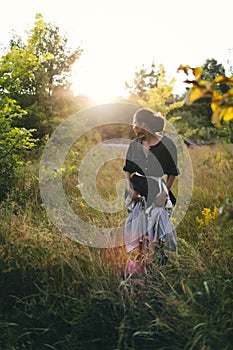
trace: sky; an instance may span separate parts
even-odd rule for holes
[[[213,58],[226,67],[228,59],[231,59],[233,50],[231,0],[223,0],[217,3],[212,0],[197,0],[193,1],[181,0],[69,0],[62,1],[54,0],[0,0],[1,7],[0,36],[0,48],[4,48],[12,36],[13,31],[21,36],[34,27],[36,13],[41,13],[45,21],[56,24],[60,29],[61,34],[67,36],[69,46],[73,48],[79,47],[84,50],[79,61],[73,66],[72,87],[75,94],[88,94],[98,103],[108,102],[112,97],[125,95],[124,85],[126,81],[132,82],[135,71],[142,67],[149,68],[153,61],[157,67],[162,63],[167,73],[167,79],[175,78],[177,82],[175,86],[175,92],[180,93],[185,92],[184,75],[176,72],[180,64],[194,66],[203,65],[207,59]]]

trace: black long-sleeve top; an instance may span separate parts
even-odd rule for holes
[[[139,174],[147,176],[162,177],[164,174],[177,176],[179,173],[177,166],[177,150],[175,145],[172,139],[165,135],[157,144],[149,148],[148,156],[146,156],[143,150],[143,137],[136,138],[130,142],[126,156],[125,164],[123,170],[132,174],[138,172]],[[155,187],[155,185],[149,186],[148,180],[143,177],[135,176],[131,176],[131,184],[134,189],[141,194],[147,197],[148,191],[148,185],[149,187],[149,191],[151,191],[150,187]]]

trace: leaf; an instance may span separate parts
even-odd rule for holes
[[[225,81],[226,77],[222,75],[220,75],[216,77],[214,81],[216,83],[223,83]]]
[[[219,107],[219,103],[217,102],[212,102],[211,104],[211,108],[213,112],[217,112],[217,111]]]
[[[229,89],[231,90],[227,90],[229,91],[223,95],[224,100],[225,99],[233,97],[233,88]]]
[[[205,289],[206,293],[209,297],[210,295],[209,287],[207,281],[205,281],[203,282]]]
[[[232,119],[233,121],[233,106],[228,106],[230,107],[226,107],[223,111],[223,115],[222,119],[227,122],[231,121]]]
[[[187,84],[192,84],[198,86],[198,82],[195,80],[190,80],[188,79],[183,82]]]
[[[185,66],[181,64],[180,65],[177,70],[178,71],[182,70],[182,72],[183,70],[185,74],[188,75],[188,71],[192,68],[188,65]]]
[[[218,76],[214,79],[215,84],[216,83],[220,83],[229,84],[233,84],[233,76],[229,77],[229,78],[223,75],[220,75]]]
[[[202,87],[206,87],[206,88],[210,89],[211,85],[211,82],[206,80],[199,80],[198,82],[198,86]]]
[[[193,74],[197,80],[199,77],[200,77],[203,71],[203,68],[201,67],[194,67],[196,68],[192,68]]]
[[[221,127],[221,121],[230,122],[228,121],[233,120],[233,106],[228,106],[230,107],[221,108],[223,107],[218,107],[214,112],[212,116],[212,122],[218,126],[219,127]]]
[[[194,86],[201,87],[199,88],[204,88],[211,89],[211,82],[204,80],[190,80],[188,79],[184,81],[184,83],[191,84]]]
[[[210,97],[212,96],[211,89],[201,88],[197,87],[199,86],[194,86],[191,90],[189,97],[189,102],[192,103],[198,99],[206,97]]]
[[[222,102],[223,98],[221,95],[217,95],[213,100],[211,104],[211,108],[213,112],[217,111],[218,108],[220,108],[220,103]]]
[[[212,115],[211,119],[212,123],[216,125],[216,126],[220,128],[221,126],[220,119],[219,115],[220,117],[220,113],[221,109],[219,107]]]

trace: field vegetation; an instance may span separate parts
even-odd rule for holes
[[[0,212],[1,217],[0,224],[0,347],[5,350],[38,349],[72,349],[76,350],[107,349],[154,349],[181,350],[185,349],[226,350],[231,349],[233,337],[232,320],[232,222],[225,217],[221,218],[216,210],[228,198],[232,197],[232,144],[217,144],[213,146],[197,147],[189,150],[194,170],[194,187],[191,203],[182,221],[177,228],[179,251],[178,256],[166,265],[160,267],[155,263],[140,275],[128,279],[124,279],[124,268],[129,257],[122,246],[108,249],[91,248],[80,244],[63,235],[49,220],[41,202],[38,183],[38,163],[34,162],[28,163],[19,180],[18,185],[7,199],[1,203]],[[73,191],[74,176],[71,171],[64,179],[67,189],[71,189],[74,208],[82,219],[103,226],[113,219],[101,212],[94,211],[84,203],[78,190]],[[99,188],[106,196],[110,195],[114,196],[114,187],[109,178],[123,177],[120,164],[112,164],[112,167],[105,166],[97,180]],[[124,210],[113,217],[120,225],[127,215]]]
[[[233,342],[233,270],[232,266],[233,180],[232,174],[233,158],[233,100],[232,77],[225,77],[225,68],[214,59],[208,59],[201,68],[180,65],[179,69],[187,74],[187,83],[192,87],[180,96],[174,94],[174,79],[167,80],[165,67],[153,62],[149,69],[144,66],[136,72],[132,82],[126,83],[127,98],[118,97],[114,103],[94,108],[88,96],[75,96],[70,88],[70,78],[73,64],[81,58],[83,48],[69,49],[67,38],[62,36],[57,25],[46,22],[41,14],[36,14],[34,28],[26,34],[26,40],[14,35],[0,60],[0,349],[5,350],[182,350],[231,350]],[[113,157],[110,151],[106,160],[97,154],[95,160],[102,161],[95,178],[96,192],[89,191],[90,197],[95,206],[91,206],[83,193],[82,184],[78,179],[84,162],[87,180],[95,170],[91,161],[87,161],[88,152],[103,142],[115,139],[129,139],[133,138],[131,124],[133,114],[140,106],[144,106],[163,114],[167,120],[167,130],[180,138],[183,148],[186,144],[194,147],[185,148],[191,162],[187,168],[180,158],[181,171],[180,180],[185,177],[188,181],[179,186],[176,180],[174,189],[177,199],[173,220],[176,225],[178,240],[178,255],[170,258],[166,266],[160,266],[155,262],[139,273],[128,278],[125,270],[131,256],[126,254],[122,241],[123,225],[127,215],[124,205],[119,211],[112,210],[113,201],[119,197],[124,203],[123,157]],[[54,133],[61,125],[60,134],[51,150],[60,158],[59,147],[64,146],[74,136],[77,129],[70,127],[67,134],[63,124],[73,116],[81,134],[71,146],[61,167],[55,167],[52,159],[48,173],[58,179],[60,175],[66,199],[73,211],[89,228],[85,234],[93,241],[95,228],[105,229],[110,236],[110,228],[115,227],[118,231],[114,246],[101,248],[72,239],[67,231],[65,235],[59,226],[64,218],[58,215],[62,202],[53,203],[57,219],[55,223],[49,214],[43,198],[40,177],[41,163],[47,142],[54,139]],[[57,188],[47,186],[51,196],[57,198]],[[101,199],[110,204],[108,210],[101,210]],[[191,198],[179,197],[180,190],[192,194]],[[188,204],[185,210],[182,204],[186,199]],[[182,220],[177,220],[177,213],[182,214]]]

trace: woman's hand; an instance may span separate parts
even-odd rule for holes
[[[155,206],[157,207],[161,207],[165,206],[166,201],[167,197],[167,195],[165,191],[163,191],[159,194],[158,195],[155,200]]]
[[[135,189],[130,188],[126,190],[128,191],[126,192],[128,192],[130,197],[134,200],[136,200],[140,198],[140,197],[139,193],[134,190]]]

